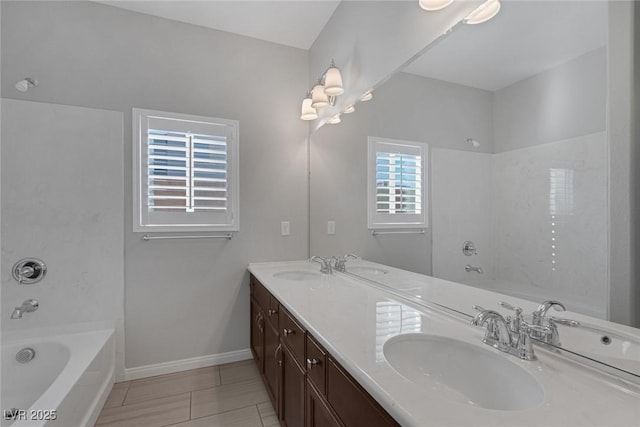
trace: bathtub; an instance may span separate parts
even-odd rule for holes
[[[2,416],[1,427],[92,427],[113,385],[115,377],[115,350],[113,329],[54,336],[37,339],[24,339],[2,343],[2,382],[1,386],[2,406]],[[34,358],[25,363],[19,363],[16,359],[17,353],[24,349],[31,349],[35,352]],[[25,350],[21,353],[23,360],[28,359],[31,351]]]

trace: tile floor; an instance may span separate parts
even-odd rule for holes
[[[253,360],[240,362],[125,382],[116,383],[95,425],[99,427],[280,427],[278,420]]]

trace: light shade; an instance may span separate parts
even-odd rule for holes
[[[318,83],[313,87],[312,91],[312,95],[311,100],[312,98],[311,107],[316,109],[325,107],[329,105],[329,100],[327,94],[326,94],[322,85]]]
[[[336,124],[341,123],[341,115],[339,114],[337,114],[335,115],[329,119],[327,121],[328,124]]]
[[[301,113],[300,119],[308,121],[309,120],[314,120],[318,118],[317,112],[316,109],[311,106],[312,100],[308,97],[303,100],[302,104]]]
[[[342,78],[340,71],[337,67],[333,66],[328,69],[325,75],[324,91],[326,95],[331,96],[336,96],[340,95],[344,93]]]
[[[422,9],[429,11],[436,11],[444,8],[450,5],[454,0],[419,0],[419,4]]]
[[[368,101],[372,99],[373,97],[373,92],[370,90],[361,96],[360,101]]]
[[[481,5],[465,18],[464,22],[467,24],[478,24],[483,23],[487,21],[496,16],[499,11],[501,7],[500,0],[488,0]]]

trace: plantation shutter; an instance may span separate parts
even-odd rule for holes
[[[231,229],[234,222],[234,201],[233,168],[232,159],[234,155],[232,148],[233,144],[237,144],[237,127],[233,122],[227,123],[197,121],[147,115],[140,129],[140,213],[141,223],[146,227],[189,227],[193,229]]]
[[[369,145],[369,159],[370,163],[369,184],[369,228],[398,228],[421,227],[426,226],[425,202],[425,159],[427,151],[427,144],[403,142],[370,138]]]

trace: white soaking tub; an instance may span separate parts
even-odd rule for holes
[[[115,376],[115,350],[113,329],[20,340],[2,343],[2,416],[1,427],[92,427],[113,385]],[[20,363],[17,359],[21,359],[25,363]]]

